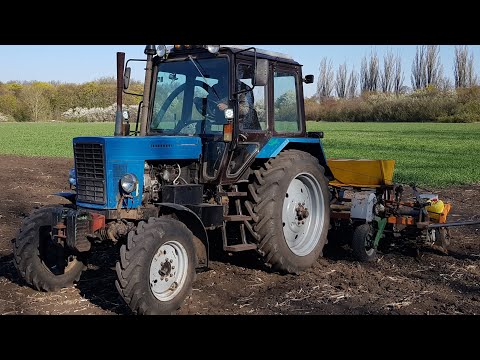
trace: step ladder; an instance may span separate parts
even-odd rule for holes
[[[246,237],[245,226],[252,233],[254,233],[251,225],[249,222],[253,217],[242,214],[241,198],[246,198],[248,194],[245,192],[238,192],[238,185],[233,185],[234,191],[221,193],[218,195],[227,196],[230,198],[234,198],[236,214],[229,214],[224,216],[222,231],[223,246],[223,250],[229,252],[238,252],[257,249],[257,244],[248,243]],[[227,227],[227,224],[236,224],[239,226],[241,244],[228,245]]]

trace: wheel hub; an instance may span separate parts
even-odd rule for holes
[[[172,267],[168,258],[167,258],[165,262],[163,263],[161,263],[161,268],[159,271],[159,275],[162,276],[167,276],[171,273],[172,269]]]
[[[300,222],[306,219],[309,215],[308,209],[309,208],[305,207],[305,203],[298,203],[298,205],[295,209],[298,221]]]
[[[42,263],[48,271],[55,275],[62,275],[73,269],[77,262],[76,256],[70,253],[68,248],[65,246],[66,234],[66,227],[63,223],[59,223],[56,225],[51,227],[50,231],[44,230],[40,236],[39,253]]]
[[[173,298],[180,290],[186,278],[188,266],[188,257],[185,249],[180,243],[173,241],[169,241],[162,245],[154,256],[151,263],[150,270],[150,285],[152,292],[157,299],[163,301],[167,301]]]
[[[323,204],[323,198],[320,186],[317,180],[311,175],[307,173],[303,173],[298,175],[291,181],[284,198],[282,213],[283,231],[286,242],[292,252],[299,256],[306,256],[314,249],[319,240],[324,221]]]

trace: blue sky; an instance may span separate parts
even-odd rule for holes
[[[90,81],[106,76],[115,76],[116,70],[116,63],[115,52],[120,51],[126,52],[126,58],[144,58],[143,51],[145,45],[4,45],[0,45],[0,81],[4,82],[12,80],[24,80],[53,81],[80,83]],[[402,57],[405,76],[405,85],[410,86],[410,73],[412,61],[415,54],[415,45],[271,45],[255,45],[260,48],[289,54],[300,63],[304,65],[303,74],[314,74],[318,78],[320,60],[324,57],[330,58],[333,62],[335,69],[341,63],[346,62],[349,68],[354,67],[359,70],[362,57],[369,54],[372,49],[376,50],[380,58],[390,49]],[[452,78],[454,53],[454,45],[441,45],[440,54],[445,74]],[[477,69],[480,61],[480,45],[468,46],[475,57],[475,65]],[[316,90],[316,84],[304,85],[305,96],[312,96]],[[133,79],[138,80],[143,80],[142,69],[140,65],[137,69],[133,68]]]

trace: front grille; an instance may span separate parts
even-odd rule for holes
[[[74,147],[75,164],[77,181],[76,188],[78,201],[86,203],[105,204],[105,179],[104,156],[103,145],[94,143],[76,143]]]

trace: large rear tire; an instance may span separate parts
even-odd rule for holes
[[[21,227],[14,241],[13,252],[15,265],[22,278],[31,286],[37,290],[42,291],[57,291],[62,288],[72,286],[74,282],[78,281],[82,272],[85,268],[85,264],[66,248],[54,242],[52,235],[52,231],[54,224],[54,214],[60,210],[57,208],[47,207],[36,210],[29,216],[23,220]]]
[[[151,218],[146,222],[140,222],[136,230],[129,232],[127,244],[121,246],[120,253],[120,260],[116,265],[117,279],[116,283],[117,289],[132,311],[137,314],[156,315],[173,314],[182,304],[186,297],[190,295],[195,277],[195,270],[197,263],[192,233],[182,222],[169,218]]]
[[[296,150],[284,150],[275,158],[270,160],[260,169],[255,172],[255,179],[249,186],[250,202],[247,206],[255,223],[254,230],[259,234],[259,243],[258,250],[265,263],[274,270],[285,273],[299,273],[312,266],[321,254],[326,241],[330,222],[330,212],[328,182],[324,175],[324,169],[315,157],[307,153]]]

